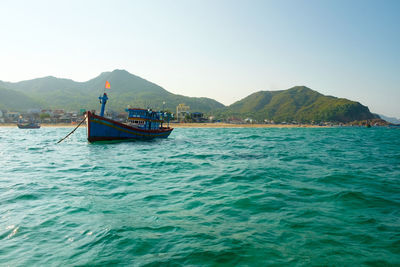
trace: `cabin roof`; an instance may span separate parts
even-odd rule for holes
[[[129,108],[125,110],[130,111],[134,111],[138,110],[143,111],[147,111],[147,109],[135,108]]]

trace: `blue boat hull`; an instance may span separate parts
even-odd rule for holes
[[[121,140],[121,141],[138,140],[148,140],[156,138],[167,138],[170,134],[174,128],[164,127],[159,129],[153,130],[146,130],[130,126],[116,121],[92,114],[91,112],[87,112],[87,138],[89,142]]]

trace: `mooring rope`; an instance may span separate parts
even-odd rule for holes
[[[57,142],[57,144],[61,142],[71,135],[86,119],[86,116],[71,132],[63,138]]]

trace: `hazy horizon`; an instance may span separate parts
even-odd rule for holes
[[[246,1],[180,1],[83,1],[54,2],[50,1],[5,1],[0,3],[3,13],[0,23],[7,26],[0,29],[3,39],[0,52],[3,64],[0,68],[0,80],[15,82],[48,76],[70,79],[79,82],[87,81],[106,71],[122,69],[161,86],[172,93],[196,97],[208,97],[228,105],[260,90],[284,90],[301,84],[324,94],[354,100],[368,106],[372,112],[392,117],[400,118],[400,76],[400,54],[398,50],[400,42],[399,16],[400,2],[394,1]]]

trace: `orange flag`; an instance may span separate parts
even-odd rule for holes
[[[106,89],[110,89],[110,83],[107,81],[106,80],[105,87]]]

